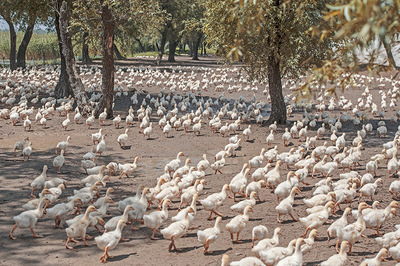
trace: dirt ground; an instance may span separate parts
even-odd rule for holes
[[[65,118],[56,114],[50,118],[46,129],[34,123],[32,129],[25,133],[21,122],[15,126],[8,120],[0,119],[0,265],[40,264],[45,265],[100,264],[99,258],[102,253],[93,240],[89,240],[90,247],[84,246],[82,242],[72,245],[74,250],[65,250],[66,233],[64,229],[54,228],[54,222],[45,215],[36,225],[35,232],[44,236],[34,239],[28,229],[16,229],[14,235],[17,239],[13,241],[9,239],[8,235],[14,223],[12,217],[23,211],[22,205],[30,200],[30,184],[41,172],[44,164],[49,165],[48,178],[61,177],[68,181],[67,190],[59,197],[59,202],[66,202],[68,196],[72,195],[74,190],[82,187],[80,180],[86,176],[79,164],[83,155],[94,147],[91,141],[91,134],[97,132],[100,128],[98,120],[92,129],[88,130],[84,124],[72,124],[66,132],[60,125]],[[236,215],[229,208],[233,203],[233,199],[227,199],[219,210],[223,215],[220,238],[210,246],[211,254],[203,255],[203,247],[197,240],[196,230],[191,231],[182,238],[175,240],[180,252],[168,252],[168,241],[157,232],[155,240],[150,240],[151,231],[142,224],[139,230],[131,230],[128,225],[122,233],[128,241],[119,243],[115,250],[109,253],[115,257],[109,260],[109,264],[150,265],[220,265],[222,254],[228,254],[231,261],[254,255],[251,251],[251,231],[254,226],[262,224],[267,226],[271,237],[275,227],[282,227],[280,246],[286,246],[293,239],[303,234],[305,228],[299,223],[283,217],[284,222],[280,224],[276,222],[275,197],[271,189],[263,189],[260,196],[263,201],[255,206],[250,220],[240,236],[241,242],[237,244],[232,242],[225,228],[226,223]],[[98,161],[98,165],[106,164],[112,161],[123,163],[131,162],[135,156],[140,156],[137,170],[132,177],[119,179],[115,175],[107,185],[114,188],[113,199],[116,203],[110,206],[110,213],[105,220],[119,214],[116,202],[134,194],[139,185],[154,187],[158,176],[163,174],[165,164],[176,157],[177,152],[181,151],[192,160],[194,167],[201,159],[204,152],[212,163],[213,156],[228,143],[228,138],[212,132],[208,129],[208,121],[202,125],[201,134],[197,136],[190,132],[172,130],[170,138],[166,138],[158,126],[158,117],[152,112],[153,134],[148,141],[138,131],[139,124],[137,120],[129,133],[128,149],[122,150],[115,139],[124,132],[124,128],[115,129],[110,120],[102,129],[106,136],[107,150]],[[211,169],[207,169],[205,193],[199,199],[221,190],[222,186],[240,171],[243,164],[253,157],[259,154],[262,147],[266,147],[266,138],[269,132],[268,127],[252,123],[250,141],[243,142],[235,157],[228,158],[226,166],[222,170],[223,174],[214,174]],[[320,239],[316,241],[312,251],[304,255],[304,265],[317,265],[335,253],[334,240],[327,244],[326,230],[333,221],[341,216],[340,210],[335,216],[330,216],[328,222],[318,229]],[[380,152],[383,143],[392,140],[398,125],[388,121],[395,111],[388,111],[384,117],[388,128],[388,136],[382,140],[370,135],[364,141],[361,163],[357,170],[361,175],[365,173],[365,165],[371,156]],[[376,234],[374,230],[368,229],[364,232],[367,236],[355,244],[347,265],[358,265],[364,258],[373,258],[380,249],[375,240]],[[216,71],[224,66],[217,64],[215,59],[209,58],[196,62],[177,58],[184,66],[181,71],[196,74],[196,79],[200,79],[208,67]],[[62,174],[56,174],[52,166],[56,144],[71,135],[71,143],[65,156],[66,163],[62,168]],[[390,183],[396,179],[387,177],[387,171],[385,166],[378,171],[378,176],[383,178],[383,185],[379,185],[374,199],[381,201],[379,208],[385,208],[392,198],[388,191]],[[13,158],[13,146],[16,141],[24,139],[27,135],[32,140],[33,154],[29,162],[24,162],[22,157]],[[302,193],[295,198],[295,212],[297,217],[307,216],[302,198],[310,198],[314,189],[313,185],[322,178],[306,179],[312,185],[304,187]],[[207,221],[208,214],[199,203],[194,226],[203,229],[214,226],[214,221]],[[390,82],[383,80],[375,80],[369,85],[376,104],[380,104],[379,90],[392,88]],[[127,97],[117,98],[115,104],[115,114],[120,114],[123,119],[127,114],[132,93]],[[292,140],[289,147],[284,147],[280,138],[286,127],[280,126],[274,142],[280,153],[302,144],[296,139]],[[348,146],[355,136],[356,129],[351,122],[343,127]],[[345,97],[356,103],[365,87],[344,92]],[[237,99],[242,95],[248,100],[253,96],[252,90],[230,93],[225,92],[226,97]],[[398,216],[385,223],[380,232],[391,232],[400,221]],[[179,199],[175,199],[167,220],[161,228],[165,227],[171,223],[170,218],[177,213]],[[221,93],[209,87],[208,91],[202,91],[202,96],[218,97]],[[156,95],[161,87],[143,85],[142,89]],[[259,85],[259,90],[255,93],[258,100],[266,100],[262,92],[266,85]],[[298,112],[289,118],[290,123],[302,118],[302,113]],[[152,62],[136,60],[125,64],[147,65]],[[88,228],[88,235],[95,236],[100,235],[94,228]],[[286,167],[281,167],[281,178],[285,179],[287,172]],[[325,139],[318,140],[317,145],[322,145],[325,140],[329,139],[330,134],[326,134]],[[370,121],[376,127],[378,120],[369,115]],[[235,78],[238,71],[232,70],[228,76]],[[381,265],[393,265],[396,263],[392,260]],[[334,173],[333,177],[337,179],[341,169]],[[310,130],[308,135],[315,136],[315,130]],[[166,63],[162,67],[169,70],[170,65]],[[339,110],[334,110],[333,115],[339,116]],[[231,84],[241,84],[236,80],[231,80]],[[154,205],[147,213],[155,210]],[[239,135],[247,125],[243,125]],[[353,218],[349,217],[349,222],[354,222]],[[351,207],[355,208],[357,204],[353,203]],[[383,74],[389,78],[391,74]],[[385,87],[377,86],[385,83]],[[6,107],[0,103],[0,108]]]

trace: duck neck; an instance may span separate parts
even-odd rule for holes
[[[223,196],[224,197],[228,196],[227,195],[226,189],[227,190],[226,186],[225,185],[222,189],[221,193]]]
[[[123,228],[124,224],[125,223],[118,223],[116,229],[117,232],[121,232]]]
[[[219,226],[220,220],[221,219],[216,219],[215,226],[214,224],[214,229],[218,230],[219,232],[220,228]]]
[[[125,208],[123,213],[122,218],[125,222],[126,221],[128,220],[128,214],[129,210],[126,208]]]
[[[297,240],[296,245],[295,252],[297,255],[298,256],[302,258],[301,245],[301,241]]]
[[[46,203],[45,203],[43,199],[41,199],[39,204],[37,208],[37,212],[39,215],[40,218],[43,214],[44,210],[45,209],[43,209]]]
[[[195,197],[193,197],[190,207],[194,210],[194,213],[196,213],[196,202],[197,198]]]
[[[384,253],[385,251],[381,249],[376,256],[375,259],[380,262],[383,257],[384,257]]]
[[[168,211],[167,202],[164,202],[162,206],[162,211],[161,209],[162,213],[166,216],[164,217],[168,217]]]
[[[295,195],[296,191],[293,189],[292,189],[290,193],[290,198],[293,202]]]
[[[392,208],[390,204],[384,209],[384,214],[386,219],[389,215],[390,215],[391,211]]]
[[[67,208],[71,210],[75,207],[75,203],[76,203],[75,199],[72,200],[67,203]]]
[[[99,207],[99,211],[100,213],[104,213],[105,214],[107,210],[107,204],[106,200],[104,200],[100,208]]]
[[[84,217],[83,215],[83,220],[87,221],[89,218],[89,213],[90,215],[89,209],[89,207],[85,212]]]

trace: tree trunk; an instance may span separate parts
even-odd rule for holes
[[[268,63],[267,68],[269,88],[269,92],[271,100],[271,114],[267,122],[268,123],[274,123],[275,121],[279,124],[286,124],[286,114],[287,112],[282,90],[281,76],[280,65],[280,52],[278,47],[277,53],[271,52],[268,57]],[[277,29],[277,33],[272,42],[276,44],[280,45],[282,41],[280,30],[281,21],[279,17],[275,13],[274,18],[274,24],[273,26]],[[274,6],[278,8],[280,7],[280,0],[274,0]]]
[[[384,37],[382,37],[381,40],[384,46],[388,59],[389,65],[393,66],[393,67],[397,68],[397,66],[392,53],[392,47],[390,41],[389,41]]]
[[[118,48],[113,41],[113,49],[118,60],[122,60],[126,59],[120,52]]]
[[[279,59],[273,54],[269,56],[268,69],[268,76],[269,90],[271,101],[271,114],[268,123],[273,123],[275,120],[279,124],[286,124],[286,108],[282,91],[281,75],[280,68],[280,64]]]
[[[177,45],[177,41],[175,40],[170,40],[169,43],[169,51],[168,62],[176,62],[175,57],[175,53]]]
[[[142,43],[140,39],[139,38],[135,38],[135,39],[137,42],[141,51],[141,52],[145,52],[145,48]]]
[[[188,40],[189,52],[189,56],[192,57],[193,55],[193,42],[189,41]]]
[[[158,43],[157,42],[155,43],[156,49],[158,52],[160,49]]]
[[[36,19],[35,17],[34,19],[32,19],[28,25],[26,30],[22,41],[19,47],[17,55],[17,67],[25,68],[26,66],[26,51],[32,36]]]
[[[203,42],[204,54],[206,56],[207,56],[206,45],[208,44],[205,42]]]
[[[7,18],[7,16],[5,19],[9,27],[10,31],[10,68],[11,70],[15,70],[17,68],[16,63],[16,38],[17,38],[15,30],[14,24],[11,20],[11,18]]]
[[[159,54],[157,58],[156,64],[159,65],[161,62],[165,47],[166,41],[166,32],[165,30],[162,34],[161,43],[159,50]]]
[[[69,79],[78,108],[81,110],[83,115],[87,114],[90,111],[89,106],[89,101],[86,95],[84,86],[80,78],[75,66],[75,60],[70,32],[68,28],[69,25],[67,13],[67,2],[63,0],[60,12],[60,17],[59,21],[60,25],[60,32],[62,43],[62,52],[65,58],[66,66],[66,71],[68,74]]]
[[[107,118],[113,117],[113,112],[112,108],[113,100],[114,92],[113,94],[114,84],[114,67],[113,48],[114,38],[115,22],[112,13],[107,4],[104,4],[104,0],[101,0],[102,9],[101,14],[103,32],[102,55],[102,96],[99,103],[96,108],[95,113],[96,118],[106,107],[107,111]]]
[[[58,99],[70,96],[73,96],[73,91],[70,84],[68,74],[66,70],[66,63],[65,58],[62,51],[62,42],[60,30],[59,17],[60,19],[59,12],[59,0],[54,0],[55,18],[55,26],[57,34],[59,47],[59,51],[61,60],[61,66],[59,79],[57,84],[55,88],[55,95]]]
[[[89,50],[88,40],[89,34],[86,30],[83,34],[82,54],[82,63],[85,64],[92,64],[92,60],[90,59]]]
[[[198,50],[201,42],[202,36],[202,35],[203,34],[199,33],[197,34],[197,38],[194,44],[193,55],[192,61],[193,60],[199,60],[198,55]]]

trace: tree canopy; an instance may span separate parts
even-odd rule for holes
[[[213,1],[209,0],[207,4],[205,29],[208,39],[217,46],[217,53],[230,60],[234,59],[242,61],[245,65],[245,69],[252,79],[267,80],[269,84],[272,103],[271,121],[285,122],[286,116],[282,94],[282,86],[280,81],[283,77],[294,78],[306,73],[311,66],[319,66],[332,48],[334,43],[331,38],[327,38],[320,42],[319,38],[312,36],[310,28],[320,24],[323,19],[322,12],[327,9],[326,4],[332,1],[314,1],[310,0],[300,1],[282,1],[278,0],[268,1],[237,1],[233,0]],[[275,66],[270,62],[276,62]]]

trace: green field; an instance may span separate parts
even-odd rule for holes
[[[35,60],[36,61],[42,61],[44,60],[49,61],[56,60],[59,56],[57,36],[55,33],[39,34],[41,33],[34,33],[27,49],[26,55],[26,59],[29,61]],[[5,59],[6,61],[9,57],[10,45],[9,31],[0,31],[0,58],[1,60]],[[17,36],[17,51],[21,41],[23,37],[23,33],[18,31]]]
[[[30,65],[56,64],[60,62],[58,42],[56,33],[42,33],[34,32],[27,49],[26,56],[27,64]],[[0,65],[9,65],[10,41],[8,31],[0,31]],[[157,56],[159,51],[149,51],[142,53],[132,53],[132,49],[137,51],[136,43],[129,49],[127,49],[126,45],[123,45],[116,42],[124,56],[128,57],[145,56]],[[101,53],[100,55],[101,48],[90,47],[90,56],[94,59],[101,59]],[[77,60],[81,60],[81,45],[73,41],[74,50]],[[23,37],[24,32],[17,32],[17,51]],[[177,47],[176,54],[179,55],[187,55],[188,51],[188,47],[187,46],[184,52]],[[213,53],[216,51],[212,49],[207,49],[207,53]],[[168,55],[168,44],[165,48],[165,55]]]

